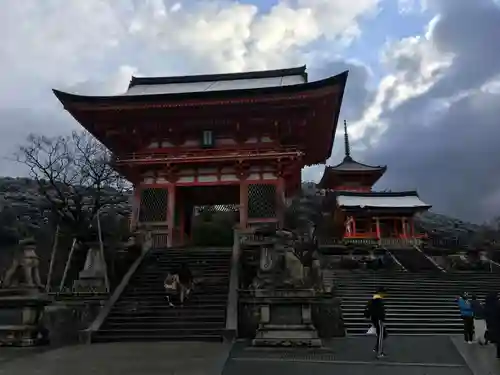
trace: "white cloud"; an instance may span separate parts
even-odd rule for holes
[[[3,90],[11,92],[20,78],[33,84],[58,85],[94,79],[100,80],[122,65],[136,66],[143,73],[170,74],[209,71],[236,71],[293,65],[300,61],[301,48],[321,37],[342,38],[359,34],[358,19],[376,8],[379,0],[359,0],[354,4],[344,1],[299,0],[296,6],[282,0],[266,14],[259,13],[256,6],[232,1],[179,1],[87,0],[83,1],[71,0],[3,0],[0,18],[0,33],[7,37],[0,39],[0,69],[5,73],[0,76],[0,96]]]
[[[31,131],[55,133],[78,126],[62,109],[50,90],[54,88],[90,94],[115,94],[125,90],[132,72],[137,75],[166,75],[237,71],[278,68],[301,65],[310,60],[310,44],[321,39],[333,40],[324,54],[333,55],[360,33],[359,23],[365,15],[373,15],[380,0],[360,0],[355,2],[342,0],[281,0],[265,13],[250,3],[224,0],[63,0],[3,0],[0,16],[0,54],[0,116],[4,116],[0,129],[5,134],[18,121],[24,125],[8,132],[11,136],[5,148],[0,139],[0,148],[9,153],[11,147]],[[18,113],[26,114],[19,120],[15,120]]]
[[[426,11],[428,7],[428,0],[397,0],[398,2],[398,9],[399,13],[405,15],[405,14],[422,13]]]

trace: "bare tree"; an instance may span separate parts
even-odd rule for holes
[[[70,136],[48,137],[33,134],[28,137],[25,144],[21,146],[15,155],[15,160],[29,168],[31,178],[38,184],[39,192],[44,198],[51,211],[58,218],[58,222],[72,232],[76,238],[85,237],[91,224],[98,213],[107,207],[124,202],[127,198],[124,193],[130,185],[112,168],[112,155],[107,149],[86,131],[81,132],[73,132]]]

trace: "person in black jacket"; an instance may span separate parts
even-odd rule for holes
[[[499,342],[500,330],[500,307],[498,299],[498,294],[493,292],[488,294],[485,300],[484,313],[487,328],[485,337],[487,342],[493,342],[496,346],[497,354],[497,358],[500,358],[500,346]]]
[[[376,353],[378,358],[385,356],[383,348],[384,340],[387,336],[387,332],[385,326],[385,320],[386,316],[385,305],[384,301],[385,291],[383,288],[379,288],[375,294],[370,301],[368,301],[365,311],[365,317],[370,320],[373,326],[375,327],[377,340],[374,350]]]

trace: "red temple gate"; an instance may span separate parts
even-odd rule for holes
[[[109,97],[92,97],[69,94],[54,90],[55,94],[74,118],[114,153],[116,167],[134,186],[132,225],[136,227],[147,227],[154,233],[156,247],[169,247],[183,244],[188,236],[194,207],[223,205],[239,212],[238,225],[242,228],[259,223],[274,223],[278,226],[283,225],[285,198],[300,189],[301,169],[306,165],[324,163],[330,155],[340,107],[347,77],[347,72],[319,81],[308,83],[305,67],[289,69],[243,73],[179,77],[133,78],[126,94]]]

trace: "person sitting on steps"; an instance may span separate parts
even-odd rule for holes
[[[172,299],[178,295],[179,287],[179,281],[178,276],[169,272],[164,282],[164,286],[166,293],[165,299],[168,301],[169,307],[175,307],[174,302],[173,304]]]

